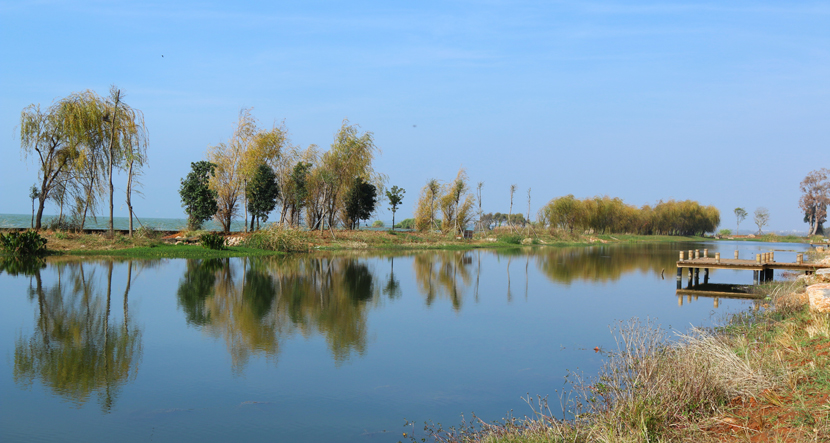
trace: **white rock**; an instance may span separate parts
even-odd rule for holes
[[[822,313],[830,313],[830,283],[821,283],[809,286],[806,288],[809,299],[811,310]]]

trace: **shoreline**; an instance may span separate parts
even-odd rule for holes
[[[70,233],[59,231],[40,230],[40,234],[47,239],[47,255],[89,257],[172,258],[215,258],[340,251],[394,251],[504,249],[527,247],[581,247],[635,243],[691,242],[714,241],[707,237],[614,234],[590,235],[554,235],[530,232],[516,233],[509,230],[490,231],[483,234],[477,234],[471,239],[437,233],[422,233],[411,231],[391,231],[347,230],[333,231],[303,231],[285,230],[277,233],[289,239],[277,246],[263,243],[261,236],[269,236],[268,231],[258,231],[251,233],[232,233],[225,236],[227,246],[221,250],[208,249],[198,244],[198,237],[207,231],[169,233],[163,236],[158,233],[144,231],[131,237],[117,233],[112,240],[103,233]]]

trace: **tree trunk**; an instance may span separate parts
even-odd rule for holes
[[[126,201],[129,213],[129,236],[132,237],[133,235],[133,212],[131,204],[131,186],[133,170],[133,160],[130,160],[129,165],[127,185],[126,194]]]
[[[815,235],[817,230],[818,224],[818,218],[815,214],[815,211],[811,214],[810,219],[810,231],[809,235],[811,236]]]
[[[120,102],[121,95],[119,90],[116,90],[114,96],[112,124],[111,137],[109,147],[108,169],[109,191],[109,237],[114,238],[114,229],[113,218],[114,204],[113,200],[114,188],[112,178],[112,172],[114,160],[114,142],[117,125],[117,113]]]
[[[254,229],[254,222],[256,218],[256,216],[254,215],[252,215],[250,225],[250,231],[253,231]]]
[[[392,211],[393,213],[392,227],[392,231],[394,231],[395,227],[395,211]]]
[[[38,231],[41,229],[42,224],[42,217],[45,204],[45,199],[41,197],[39,200],[37,212],[35,220],[34,230]]]

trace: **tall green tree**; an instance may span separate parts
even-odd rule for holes
[[[248,209],[252,215],[250,229],[252,232],[254,228],[254,220],[257,220],[257,227],[260,222],[267,222],[269,213],[275,209],[279,195],[279,190],[276,176],[271,167],[265,164],[260,164],[247,187],[246,194]]]
[[[283,198],[284,204],[287,208],[287,217],[289,222],[289,226],[299,226],[300,222],[302,209],[306,204],[308,196],[308,180],[312,164],[300,161],[294,167],[290,176],[288,189],[285,189]]]
[[[188,228],[192,230],[196,230],[200,228],[203,223],[211,218],[217,211],[216,191],[209,187],[210,178],[214,173],[216,165],[207,161],[191,162],[191,171],[181,182],[179,193],[182,199],[182,204],[188,216]]]
[[[349,222],[347,227],[354,229],[359,226],[360,220],[368,220],[375,209],[377,201],[377,188],[372,184],[365,181],[359,177],[353,184],[351,189],[347,192],[346,197],[345,213]]]
[[[744,208],[738,207],[734,209],[734,213],[736,217],[737,222],[736,231],[736,235],[739,235],[739,226],[742,221],[746,218],[748,214],[746,210]]]
[[[405,189],[396,186],[392,186],[391,190],[387,191],[386,195],[389,200],[390,208],[392,212],[393,216],[392,225],[393,232],[395,228],[395,214],[398,207],[403,199],[403,194],[405,193]]]

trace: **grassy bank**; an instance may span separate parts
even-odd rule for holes
[[[767,296],[748,311],[734,316],[723,326],[712,330],[697,330],[688,335],[672,338],[654,325],[635,321],[620,325],[616,332],[620,349],[606,354],[606,364],[597,376],[589,379],[574,378],[567,408],[575,418],[568,420],[556,419],[544,402],[537,404],[533,416],[490,424],[476,422],[448,430],[426,426],[427,440],[447,442],[723,442],[828,442],[830,438],[830,315],[811,312],[804,289],[810,281],[801,280],[767,285],[760,289]],[[405,440],[420,441],[420,437],[407,436]]]
[[[572,246],[617,243],[696,241],[710,240],[702,237],[632,235],[626,234],[604,235],[583,235],[559,232],[514,231],[506,228],[475,235],[471,240],[452,235],[403,231],[379,231],[357,230],[314,231],[286,230],[275,229],[252,233],[233,233],[226,237],[228,248],[221,250],[211,250],[192,243],[206,231],[182,232],[164,237],[151,231],[139,231],[132,238],[118,233],[112,239],[101,233],[74,233],[44,230],[39,233],[48,240],[47,247],[50,254],[65,254],[81,256],[117,256],[141,258],[202,258],[269,255],[285,252],[308,252],[318,250],[461,250],[481,248],[514,248],[518,246],[538,247],[547,246]]]

